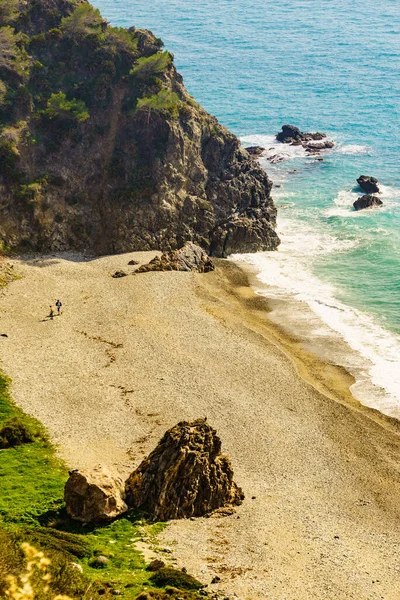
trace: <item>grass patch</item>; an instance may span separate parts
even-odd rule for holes
[[[146,570],[146,562],[137,544],[144,541],[153,546],[157,544],[157,535],[166,527],[166,523],[149,523],[143,514],[132,511],[123,517],[108,524],[85,526],[68,518],[66,514],[63,499],[64,485],[68,475],[65,465],[57,458],[41,424],[25,414],[13,404],[8,391],[9,380],[0,374],[0,430],[5,430],[11,422],[29,434],[29,440],[24,439],[20,445],[0,449],[0,597],[4,597],[5,589],[4,579],[7,574],[19,574],[24,570],[25,558],[21,546],[24,541],[43,551],[51,561],[50,571],[52,579],[51,594],[67,594],[72,598],[88,598],[109,597],[118,589],[122,598],[133,599],[138,597],[161,600],[165,598],[181,598],[193,600],[199,597],[197,591],[202,585],[189,576],[173,569],[165,569],[156,581],[152,572]],[[79,563],[83,569],[82,573],[71,564]],[[187,581],[193,581],[197,585],[189,586]],[[105,557],[100,560],[102,568],[98,568],[100,557]]]

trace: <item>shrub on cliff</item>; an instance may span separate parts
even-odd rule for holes
[[[61,24],[61,29],[66,36],[76,39],[84,37],[91,33],[100,33],[103,22],[100,12],[89,4],[80,4],[70,16],[62,19]]]
[[[143,57],[139,59],[133,68],[131,72],[132,75],[142,78],[149,78],[164,73],[172,63],[172,58],[169,52],[165,51],[165,52],[152,55],[148,57]]]
[[[81,123],[87,120],[90,116],[84,101],[75,99],[67,100],[66,94],[63,92],[59,92],[59,93],[51,95],[47,103],[47,107],[42,114],[49,119],[70,120]]]
[[[11,27],[7,25],[0,28],[0,70],[4,71],[13,72],[20,76],[28,74],[29,58],[23,46],[24,39],[21,33],[15,33],[15,30]]]
[[[137,110],[142,110],[157,111],[163,113],[168,113],[174,117],[177,117],[179,113],[180,100],[177,94],[166,89],[162,89],[156,94],[150,97],[145,97],[138,100],[137,106]]]

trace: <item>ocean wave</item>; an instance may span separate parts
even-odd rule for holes
[[[400,346],[400,337],[386,329],[370,315],[346,304],[337,299],[341,291],[317,277],[310,271],[310,256],[325,253],[346,251],[358,241],[351,240],[340,240],[331,236],[318,234],[307,229],[299,234],[299,224],[286,222],[280,229],[282,244],[278,252],[260,253],[249,255],[232,255],[232,259],[252,266],[255,270],[259,284],[256,291],[271,298],[288,299],[301,304],[308,311],[310,316],[303,315],[303,325],[309,328],[308,339],[330,336],[333,341],[337,338],[345,342],[354,354],[334,359],[347,368],[355,376],[357,381],[352,390],[355,396],[366,405],[376,408],[386,414],[400,418],[400,370],[399,366]],[[301,312],[297,303],[297,308],[292,308],[291,312],[296,315],[296,325]]]
[[[340,154],[350,155],[359,154],[372,154],[372,150],[368,146],[353,144],[349,144],[347,145],[341,145],[336,148],[336,152]]]
[[[324,212],[324,216],[329,217],[335,216],[357,218],[370,217],[370,211],[366,210],[362,211],[354,211],[353,203],[364,193],[362,191],[356,192],[352,190],[341,190],[333,201],[333,205]],[[379,212],[391,211],[395,208],[400,205],[400,189],[380,184],[379,185],[381,192],[378,196],[383,202],[383,206],[379,208]]]

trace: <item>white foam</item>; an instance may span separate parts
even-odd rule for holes
[[[246,146],[258,145],[266,149],[261,158],[270,164],[269,158],[276,156],[282,157],[284,161],[297,158],[304,158],[308,155],[302,145],[299,146],[281,143],[277,141],[275,135],[251,135],[241,138],[242,143]]]
[[[336,152],[340,154],[350,155],[363,154],[367,154],[371,155],[372,153],[372,149],[367,146],[354,144],[350,144],[346,145],[342,145],[336,148]]]
[[[400,336],[388,331],[374,320],[372,316],[346,305],[337,299],[339,290],[312,274],[310,267],[310,256],[325,253],[334,253],[345,252],[359,242],[355,240],[340,240],[332,236],[317,234],[307,227],[300,232],[298,223],[280,220],[279,229],[282,245],[278,251],[243,255],[235,255],[231,257],[234,261],[250,264],[256,269],[259,286],[256,291],[261,294],[274,298],[290,298],[294,301],[305,304],[314,316],[309,318],[310,333],[312,338],[322,335],[340,336],[357,355],[357,359],[343,355],[341,364],[350,370],[357,379],[353,392],[364,403],[377,409],[386,414],[400,418]]]
[[[335,216],[357,218],[361,218],[370,216],[370,210],[356,211],[354,209],[353,204],[363,193],[361,190],[358,192],[351,190],[341,190],[333,201],[332,206],[325,211],[324,215],[328,217]],[[379,185],[381,193],[377,196],[383,201],[383,206],[376,209],[380,212],[390,211],[394,208],[400,205],[400,189],[380,184]]]

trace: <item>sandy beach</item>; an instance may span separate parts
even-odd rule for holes
[[[61,456],[71,468],[92,467],[101,463],[126,476],[156,444],[166,429],[181,420],[204,417],[216,428],[246,496],[243,506],[230,516],[172,522],[163,533],[162,544],[172,549],[171,557],[207,584],[217,575],[222,581],[209,587],[241,600],[380,600],[399,599],[400,550],[398,498],[400,494],[400,430],[398,422],[360,405],[348,391],[353,379],[343,370],[319,360],[268,320],[268,301],[254,294],[245,273],[232,263],[218,260],[216,272],[203,275],[171,272],[134,275],[128,260],[148,261],[155,253],[135,253],[89,260],[76,256],[53,256],[11,261],[21,277],[2,290],[0,298],[0,334],[1,368],[12,380],[12,393],[16,403],[47,426]],[[51,320],[45,317],[58,297],[63,301],[63,313]],[[110,275],[121,268],[130,276],[115,280]]]

